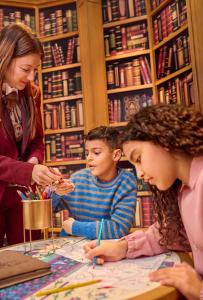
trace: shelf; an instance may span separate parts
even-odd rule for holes
[[[53,6],[58,6],[66,4],[69,4],[76,3],[77,0],[67,0],[63,3],[59,3],[55,1],[57,0],[35,0],[36,3],[34,4],[37,4],[39,8],[40,9],[44,9],[42,8],[46,9],[49,8]]]
[[[150,54],[150,50],[142,50],[138,51],[134,50],[134,51],[132,50],[128,50],[131,51],[126,53],[114,55],[108,57],[107,56],[105,60],[108,61],[118,60],[132,57],[143,55]]]
[[[109,126],[112,127],[122,127],[127,125],[127,122],[116,122],[114,123],[110,123]]]
[[[174,0],[166,0],[162,2],[157,8],[152,11],[151,11],[150,15],[151,17],[155,15],[160,11],[171,2]]]
[[[86,160],[83,160],[80,159],[76,160],[70,160],[66,161],[62,160],[62,161],[49,162],[45,162],[45,165],[49,167],[50,166],[59,166],[64,165],[62,166],[69,165],[75,165],[86,164]]]
[[[81,94],[77,95],[76,95],[61,97],[51,98],[44,100],[43,101],[44,104],[53,103],[57,102],[68,101],[75,100],[83,98],[83,95]]]
[[[156,87],[157,86],[164,83],[165,82],[182,74],[183,73],[184,73],[192,69],[192,67],[193,66],[189,65],[185,67],[184,67],[177,71],[159,80],[155,82]]]
[[[174,38],[187,29],[188,29],[188,25],[186,22],[183,26],[174,32],[172,33],[161,41],[161,42],[153,47],[153,50],[156,50],[167,43]]]
[[[81,66],[81,64],[79,63],[74,63],[72,64],[71,64],[59,66],[43,69],[42,68],[42,73],[47,73],[57,71],[69,69],[77,68]]]
[[[107,94],[111,94],[125,92],[139,90],[152,88],[152,84],[144,84],[146,85],[132,86],[123,88],[119,88],[108,90],[107,89]]]
[[[53,130],[55,129],[51,130],[45,130],[44,133],[46,135],[56,134],[61,133],[61,134],[66,133],[70,133],[74,132],[83,131],[84,129],[84,127],[75,127],[71,128],[63,129],[59,129]]]
[[[142,197],[147,196],[151,196],[152,195],[151,191],[137,191],[137,196],[139,197],[141,197],[144,196]]]
[[[12,1],[8,1],[8,0],[6,1],[1,1],[0,5],[9,7],[9,8],[13,7],[12,8],[30,9],[34,9],[36,8],[35,4],[36,6],[36,0],[30,0],[29,3],[26,3],[26,8],[25,6],[25,2],[20,0],[21,1],[17,1],[17,3]]]
[[[48,232],[52,232],[53,231],[55,233],[60,233],[62,229],[63,228],[54,227],[52,228],[48,228]]]
[[[79,35],[79,32],[77,31],[73,31],[75,32],[71,32],[62,34],[54,35],[39,37],[41,42],[47,42],[51,41],[49,42],[56,40],[68,38]]]
[[[113,22],[103,24],[103,28],[105,29],[121,25],[123,25],[136,22],[147,20],[147,16],[145,15],[141,16],[129,18],[126,18],[126,19]]]

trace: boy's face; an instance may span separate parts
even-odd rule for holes
[[[119,149],[113,150],[109,148],[109,147],[104,141],[100,140],[94,140],[90,141],[86,141],[85,143],[85,147],[87,164],[92,174],[97,177],[102,181],[109,181],[113,179],[116,175],[117,174],[116,167],[117,162],[120,158],[121,154],[121,150]]]

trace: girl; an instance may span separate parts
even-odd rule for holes
[[[128,124],[125,130],[123,138],[123,150],[128,159],[136,168],[138,176],[150,184],[154,197],[154,208],[156,212],[157,222],[150,227],[146,232],[138,231],[125,237],[117,242],[102,241],[100,247],[96,247],[96,241],[91,242],[85,246],[86,256],[92,260],[94,256],[98,256],[97,263],[102,264],[106,261],[116,261],[125,258],[135,258],[142,255],[149,256],[156,255],[170,250],[191,251],[192,249],[193,254],[195,270],[185,263],[180,264],[173,268],[164,269],[156,271],[150,274],[150,280],[159,281],[163,284],[174,286],[189,299],[203,299],[203,289],[201,275],[203,275],[203,241],[202,237],[203,225],[203,118],[199,112],[195,112],[191,109],[181,108],[176,106],[160,105],[156,105],[144,109],[137,113]]]
[[[0,33],[0,139],[1,143],[0,148],[0,248],[3,244],[3,240],[6,233],[8,244],[18,243],[23,241],[22,206],[17,190],[23,190],[23,186],[28,186],[35,182],[42,185],[50,184],[54,181],[59,179],[60,175],[54,174],[45,166],[38,164],[43,161],[44,150],[43,139],[43,134],[40,109],[40,91],[32,84],[36,72],[43,54],[42,47],[38,39],[33,35],[29,29],[21,25],[13,24],[5,27]]]

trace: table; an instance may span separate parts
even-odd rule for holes
[[[167,300],[180,299],[184,299],[174,288],[170,287],[161,286],[157,283],[149,281],[148,276],[149,272],[158,268],[169,266],[174,262],[180,261],[180,259],[191,263],[191,259],[188,254],[177,254],[173,252],[156,256],[149,258],[142,258],[130,260],[126,259],[119,262],[106,263],[102,266],[96,266],[93,268],[92,263],[84,259],[83,245],[87,242],[84,238],[68,237],[66,238],[59,238],[52,240],[35,241],[32,245],[32,252],[30,255],[51,263],[52,267],[52,274],[0,290],[0,299],[7,300],[24,300],[22,299],[37,300],[69,299],[72,300],[100,300],[104,299],[111,300],[131,299],[136,300],[145,300],[162,299]],[[102,282],[77,289],[41,297],[35,296],[36,292],[40,290],[58,288],[73,283],[88,281],[95,279],[102,279]],[[5,248],[24,252],[29,250],[30,245],[27,243]],[[55,248],[53,251],[53,243]]]

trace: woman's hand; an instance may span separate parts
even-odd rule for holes
[[[73,191],[74,189],[74,185],[71,181],[67,179],[63,179],[62,181],[57,184],[54,185],[54,189],[55,193],[62,196],[63,195],[65,195]]]
[[[97,246],[97,240],[95,240],[88,243],[84,246],[85,253],[86,253],[85,257],[91,260],[95,257],[97,257],[97,264],[102,264],[106,261],[118,261],[124,259],[126,256],[127,251],[128,247],[127,242],[126,240],[113,241],[105,240],[101,241],[100,246]]]
[[[50,171],[48,167],[40,164],[37,164],[36,166],[35,164],[32,173],[32,180],[38,184],[43,186],[50,185],[54,182],[56,181],[60,181],[62,177],[61,174],[57,173],[55,173],[52,171]]]
[[[202,282],[198,274],[197,273],[191,266],[184,262],[185,263],[177,264],[171,268],[167,268],[158,270],[153,272],[149,274],[150,280],[159,282],[163,285],[172,286],[178,289],[187,299],[192,300],[199,300],[200,298],[200,291],[202,286]]]

